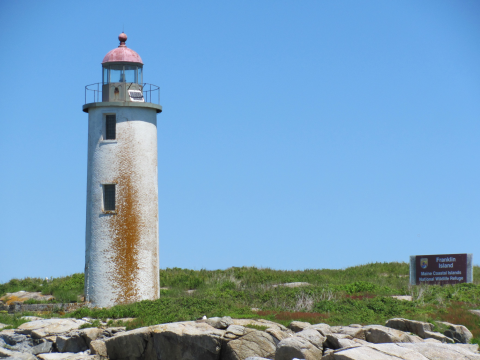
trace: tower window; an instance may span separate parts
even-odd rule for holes
[[[104,186],[103,184],[104,196],[104,211],[114,211],[115,209],[115,184],[105,184]]]
[[[116,115],[106,115],[106,140],[115,140],[116,138]]]

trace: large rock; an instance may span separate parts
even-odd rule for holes
[[[20,352],[14,351],[1,347],[0,348],[0,359],[7,358],[11,360],[35,360],[37,359],[33,354]]]
[[[288,326],[288,328],[295,332],[299,332],[313,325],[307,322],[296,321],[292,321]]]
[[[57,348],[60,353],[75,353],[82,352],[88,349],[88,346],[84,338],[79,334],[72,334],[68,336],[57,336],[56,343]]]
[[[474,353],[468,348],[454,344],[427,343],[423,343],[409,344],[404,343],[400,344],[397,344],[397,346],[413,350],[429,359],[440,360],[480,360],[480,355]]]
[[[275,328],[269,328],[265,330],[265,332],[271,335],[277,343],[282,340],[286,338],[290,337],[294,334],[292,332],[288,331],[283,331],[279,329]]]
[[[48,353],[52,350],[53,344],[52,342],[45,340],[42,339],[39,344],[36,345],[30,349],[30,352],[35,355],[46,353]]]
[[[427,340],[432,339],[437,340],[443,343],[454,343],[454,341],[453,339],[438,332],[425,331],[425,340]]]
[[[315,324],[308,328],[312,328],[318,331],[321,335],[326,336],[329,334],[333,334],[332,333],[331,327],[327,324],[322,323],[316,324]]]
[[[295,337],[299,337],[304,339],[308,341],[313,345],[318,348],[318,349],[323,350],[323,343],[325,342],[326,338],[326,337],[320,334],[317,330],[308,328],[304,330],[295,334]]]
[[[365,337],[368,342],[377,344],[380,343],[406,343],[421,342],[422,340],[418,337],[408,334],[402,331],[387,327],[379,325],[373,325],[365,327]]]
[[[480,316],[480,310],[470,310],[468,311],[475,315]]]
[[[349,335],[353,338],[364,340],[365,340],[365,329],[360,326],[355,325],[351,326],[334,326],[330,327],[331,332],[334,334],[340,334]]]
[[[368,343],[364,340],[358,339],[346,334],[327,334],[327,339],[324,345],[329,348],[335,350],[345,348],[358,346],[363,345]]]
[[[224,334],[224,337],[228,339],[232,339],[232,340],[244,335],[250,330],[254,331],[251,329],[245,328],[244,326],[238,325],[230,325],[226,330]]]
[[[372,344],[368,346],[361,346],[338,350],[324,357],[322,360],[398,360],[402,359],[407,360],[435,360],[433,359],[429,359],[413,350],[401,348],[395,344],[380,344],[374,345]]]
[[[90,355],[82,353],[75,354],[73,353],[51,353],[47,354],[44,354],[38,355],[38,358],[42,360],[101,360],[101,357],[98,355]]]
[[[151,350],[152,345],[151,336],[152,328],[148,327],[145,327],[125,332],[119,333],[115,336],[110,338],[105,341],[108,357],[111,359],[127,359],[129,360],[142,359],[146,357],[147,350]]]
[[[16,333],[21,334],[30,335],[34,338],[42,338],[46,336],[56,335],[60,335],[69,331],[78,329],[82,325],[86,323],[86,322],[82,320],[72,319],[48,319],[42,320],[33,321],[20,325],[15,331]]]
[[[399,318],[395,318],[387,321],[385,325],[387,327],[406,332],[410,332],[419,336],[423,339],[427,337],[425,331],[432,332],[434,327],[433,325],[427,322],[424,322]]]
[[[262,331],[255,330],[235,340],[228,341],[222,350],[222,360],[242,360],[248,357],[262,357],[270,359],[273,359],[275,355],[276,345],[275,339],[269,334]],[[205,359],[202,357],[197,357],[200,359]]]
[[[89,343],[90,354],[95,355],[99,355],[105,357],[107,357],[107,351],[106,346],[104,341],[100,340],[94,340]]]
[[[15,329],[10,329],[8,330],[4,330],[0,332],[0,339],[4,340],[6,344],[7,344],[11,346],[17,345],[16,344],[24,341],[27,339],[26,335],[20,334],[15,333]]]
[[[468,349],[457,345],[426,342],[421,343],[371,344],[352,348],[336,350],[323,357],[322,360],[398,360],[402,359],[407,360],[480,360],[480,355],[476,354]]]
[[[9,350],[12,350],[16,352],[29,352],[30,348],[35,345],[33,340],[25,335],[21,334],[16,334],[14,329],[6,330],[0,332],[0,345],[4,346],[4,344],[8,345]]]
[[[228,316],[220,318],[221,317],[215,317],[205,320],[206,323],[215,328],[220,329],[225,329],[229,327],[229,326],[233,324],[232,318]]]
[[[320,349],[309,341],[302,337],[295,336],[283,340],[279,342],[275,355],[275,360],[291,360],[295,358],[299,359],[312,360],[322,359],[322,350]]]
[[[153,347],[159,360],[194,359],[216,360],[220,356],[222,337],[226,331],[219,330],[205,323],[185,322],[181,323],[176,323],[153,326]]]
[[[103,332],[103,330],[98,328],[87,328],[80,331],[79,330],[79,334],[85,341],[87,346],[89,346],[90,342],[97,339],[102,336]]]
[[[470,341],[473,337],[472,333],[464,326],[462,325],[456,325],[446,322],[438,322],[438,323],[448,327],[446,331],[444,331],[444,335],[451,338],[456,342],[458,343],[462,343],[466,344],[470,342]]]

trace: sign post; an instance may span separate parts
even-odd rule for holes
[[[464,283],[471,283],[473,280],[473,254],[448,254],[444,255],[418,255],[410,256],[410,285],[419,285],[423,284],[430,285],[440,285]]]

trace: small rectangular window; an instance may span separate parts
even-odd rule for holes
[[[104,211],[115,211],[115,184],[105,184],[104,186],[103,184],[104,194]]]
[[[106,140],[115,140],[116,138],[116,115],[106,115]]]

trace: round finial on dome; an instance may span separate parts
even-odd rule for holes
[[[127,39],[127,35],[123,32],[118,36],[119,42],[120,40],[120,45],[118,46],[126,46],[125,43]]]

